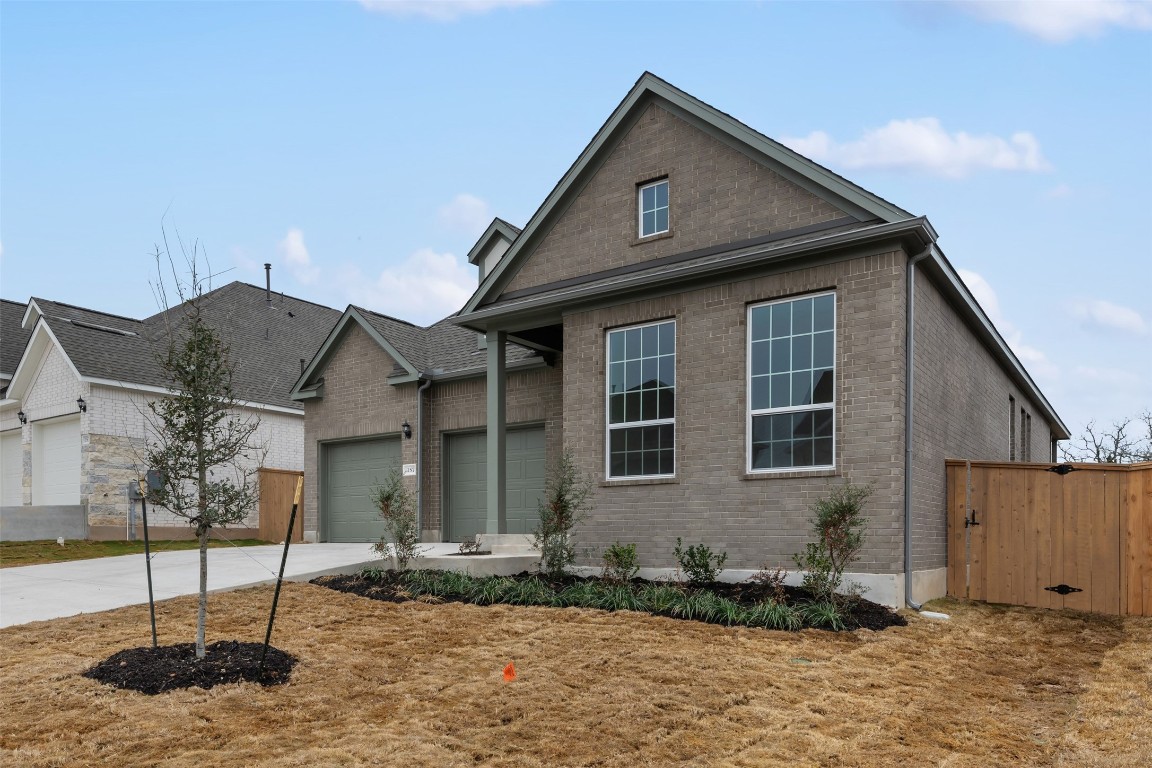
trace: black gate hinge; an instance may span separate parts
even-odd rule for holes
[[[972,509],[970,517],[966,516],[965,519],[965,528],[972,526],[977,526],[981,524],[976,520],[976,510]]]
[[[1061,476],[1063,476],[1077,470],[1077,468],[1067,463],[1050,467],[1045,471],[1053,472]]]
[[[1045,587],[1045,591],[1051,591],[1063,596],[1071,593],[1082,592],[1083,590],[1079,588],[1072,587],[1066,584],[1058,584],[1060,585]]]

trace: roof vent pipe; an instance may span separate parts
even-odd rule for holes
[[[269,307],[271,307],[272,303],[270,284],[270,278],[271,264],[265,262],[264,267],[266,274],[266,301]]]

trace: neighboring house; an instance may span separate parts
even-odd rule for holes
[[[367,490],[392,466],[411,465],[424,534],[430,540],[455,540],[474,530],[504,534],[532,529],[521,486],[531,470],[567,450],[594,484],[593,510],[579,531],[579,542],[598,551],[616,541],[636,543],[643,566],[668,569],[677,537],[727,552],[730,572],[746,575],[763,564],[788,567],[809,536],[811,503],[844,481],[872,485],[865,544],[854,574],[882,602],[922,601],[945,593],[945,458],[1048,461],[1068,430],[940,250],[932,224],[872,194],[650,74],[643,75],[521,231],[497,219],[469,255],[481,270],[479,288],[458,315],[424,330],[351,307],[293,390],[306,409],[306,531],[315,540],[374,538],[379,527],[351,525],[353,507],[368,521]],[[413,440],[401,437],[405,421],[416,431]]]
[[[32,297],[26,305],[4,300],[0,344],[0,358],[7,387],[0,405],[2,480],[0,484],[0,538],[9,539],[62,535],[98,539],[122,539],[127,536],[129,504],[126,486],[146,471],[141,461],[147,427],[147,403],[167,393],[165,380],[155,356],[165,337],[165,312],[140,320]],[[235,281],[202,296],[203,314],[229,345],[235,366],[234,387],[242,412],[260,417],[257,440],[264,450],[263,466],[298,471],[303,467],[303,410],[287,396],[306,359],[310,359],[339,315],[339,311]],[[188,535],[188,523],[162,510],[153,510],[150,522],[162,536]],[[253,515],[237,528],[254,528],[259,521]]]

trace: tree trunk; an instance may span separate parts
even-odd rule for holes
[[[207,595],[207,553],[210,528],[201,525],[199,533],[199,561],[200,565],[199,582],[199,600],[196,642],[196,659],[203,659],[205,655],[205,642]]]

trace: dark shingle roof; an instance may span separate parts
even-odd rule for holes
[[[338,310],[281,294],[273,294],[270,306],[263,288],[235,281],[203,295],[201,307],[204,318],[227,342],[234,367],[234,389],[237,399],[297,409],[301,406],[288,396],[301,370],[301,359],[311,359],[340,315]],[[167,383],[155,357],[166,337],[166,317],[179,323],[179,306],[143,320],[130,319],[42,299],[34,299],[48,325],[82,376],[106,379],[117,382],[163,387]]]
[[[6,378],[11,377],[19,363],[25,347],[30,336],[30,332],[21,327],[21,321],[26,310],[26,304],[12,301],[5,299],[0,299],[0,373]]]

